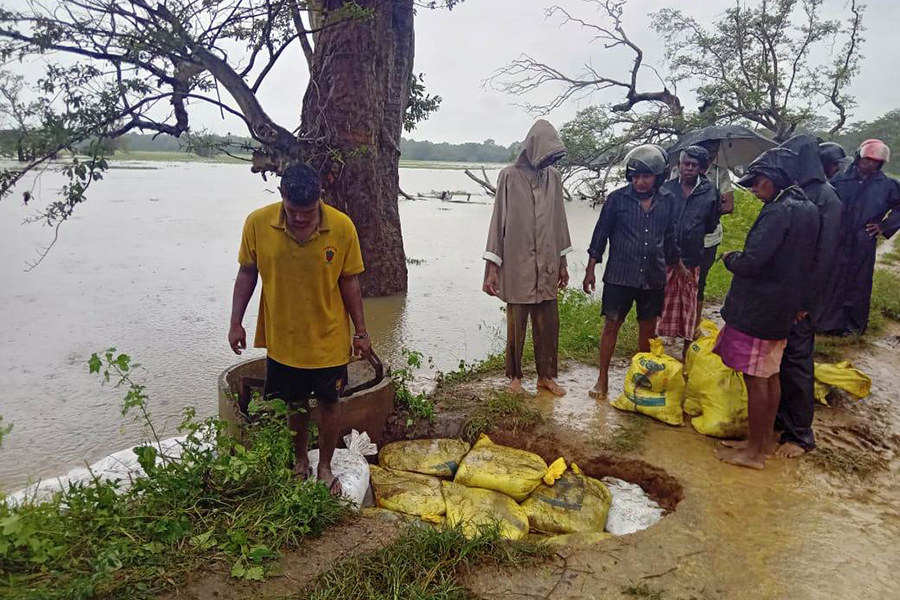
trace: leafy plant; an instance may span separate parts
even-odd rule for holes
[[[406,365],[392,371],[392,376],[395,383],[395,398],[398,408],[408,411],[407,425],[412,425],[415,419],[426,419],[430,421],[434,419],[434,405],[431,399],[423,392],[416,393],[411,390],[410,384],[414,379],[415,371],[421,369],[426,362],[430,369],[434,369],[433,359],[429,358],[425,361],[422,353],[403,348],[401,353]]]
[[[291,472],[291,437],[283,415],[264,411],[248,429],[246,446],[228,436],[225,423],[216,419],[197,420],[193,409],[187,408],[179,429],[185,437],[178,459],[165,459],[156,444],[142,444],[134,449],[147,476],[136,479],[130,487],[95,476],[88,485],[70,484],[49,502],[14,506],[0,499],[0,596],[24,600],[104,597],[129,599],[154,596],[176,584],[188,571],[213,562],[227,561],[235,578],[261,580],[282,549],[298,547],[306,537],[316,536],[347,513],[346,502],[333,497],[321,483],[296,481]],[[145,388],[131,379],[137,365],[127,356],[112,349],[91,356],[89,370],[125,388],[123,414],[136,409],[155,439]]]

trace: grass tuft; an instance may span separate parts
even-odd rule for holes
[[[609,438],[601,442],[601,448],[606,451],[613,453],[620,454],[635,452],[641,449],[648,432],[649,420],[642,416],[628,414],[625,423],[615,430]]]
[[[862,481],[870,480],[883,466],[881,460],[875,455],[870,452],[847,448],[838,448],[827,446],[819,446],[814,451],[807,455],[812,462],[821,469],[831,474],[843,477],[854,477]]]
[[[526,406],[522,396],[506,392],[494,392],[488,397],[487,401],[471,411],[463,433],[468,440],[473,441],[483,432],[488,432],[498,424],[502,424],[504,429],[511,431],[529,430],[542,420],[540,412],[533,408]]]
[[[896,321],[900,321],[900,276],[888,270],[879,268],[875,271],[873,283],[873,288],[871,304],[873,312],[879,313],[884,317]]]
[[[473,595],[460,582],[461,575],[475,567],[490,565],[523,568],[549,558],[554,553],[543,544],[527,541],[508,542],[500,538],[498,525],[484,528],[476,538],[467,539],[458,527],[439,531],[430,528],[410,527],[393,543],[379,550],[340,562],[319,577],[300,597],[312,600],[394,600],[400,598],[422,600],[469,600]]]
[[[641,583],[624,587],[622,591],[623,595],[641,599],[642,600],[663,600],[663,594],[660,590],[655,590],[645,583]]]

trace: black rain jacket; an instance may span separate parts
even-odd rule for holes
[[[746,334],[760,339],[779,340],[787,338],[798,312],[802,309],[813,275],[819,227],[819,212],[797,185],[790,185],[777,198],[764,206],[748,234],[743,251],[730,254],[724,264],[734,275],[721,315],[728,325]],[[753,163],[760,171],[778,184],[790,183],[793,173],[797,172],[797,154],[785,148],[775,148],[765,153]]]

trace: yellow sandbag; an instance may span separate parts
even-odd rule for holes
[[[426,520],[435,521],[445,513],[446,509],[440,487],[441,480],[435,477],[414,473],[386,469],[372,465],[370,469],[370,474],[376,505],[381,508],[420,517]]]
[[[827,406],[827,396],[832,387],[836,387],[859,399],[863,399],[870,394],[872,381],[870,377],[856,368],[848,361],[843,361],[836,364],[829,364],[815,363],[814,367],[815,383],[814,393],[817,401]]]
[[[521,505],[527,514],[531,530],[547,533],[564,534],[590,532],[602,532],[605,527],[611,502],[611,495],[605,485],[598,480],[584,475],[574,462],[570,467],[554,485],[540,484]]]
[[[461,526],[463,532],[470,538],[478,534],[480,528],[499,522],[500,533],[503,538],[515,540],[524,538],[528,533],[528,518],[523,509],[509,496],[491,490],[476,488],[470,488],[448,481],[442,481],[442,490],[447,513],[445,523],[447,527]]]
[[[603,532],[582,532],[576,533],[557,535],[547,537],[541,541],[547,544],[558,546],[583,545],[589,545],[601,542],[614,537],[612,534]]]
[[[697,355],[702,351],[711,351],[714,346],[718,336],[719,330],[715,323],[707,320],[703,320],[698,328],[700,331],[700,337],[689,346],[686,354],[684,366],[684,372],[686,381],[685,398],[683,408],[684,412],[690,416],[698,416],[702,414],[702,407],[698,393],[693,393],[690,384],[690,376],[696,361]]]
[[[663,343],[659,338],[650,341],[651,349],[650,353],[638,353],[633,358],[625,380],[624,393],[611,403],[613,407],[625,411],[641,413],[672,425],[683,425],[684,378],[682,373],[683,367],[679,361],[665,354]]]
[[[386,468],[442,477],[452,478],[455,474],[461,460],[470,449],[470,443],[457,439],[421,439],[416,440],[393,442],[382,447],[379,453],[379,465]]]
[[[461,462],[454,479],[455,483],[469,487],[483,488],[506,494],[519,502],[523,500],[545,479],[549,483],[560,476],[565,469],[564,461],[557,460],[549,469],[541,457],[531,452],[495,444],[490,439],[487,435],[482,434]]]
[[[690,367],[685,394],[685,404],[687,408],[689,398],[692,406],[699,405],[701,416],[695,416],[691,421],[693,427],[701,434],[723,438],[745,437],[747,428],[747,391],[743,375],[725,366],[721,359],[713,350],[719,331],[713,323],[706,321],[701,325],[704,335],[690,346],[688,353]]]

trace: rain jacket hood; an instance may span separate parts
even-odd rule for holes
[[[797,154],[797,169],[794,174],[796,183],[804,187],[813,182],[826,182],[827,180],[819,153],[819,146],[815,137],[804,134],[795,136],[783,143],[781,147],[791,150]]]
[[[739,180],[739,184],[746,187],[751,185],[756,176],[763,176],[769,179],[780,189],[785,189],[796,183],[795,175],[798,169],[799,158],[796,152],[786,147],[775,147],[763,153],[748,166],[746,174]]]
[[[553,125],[546,120],[540,119],[532,126],[523,144],[523,148],[516,162],[517,167],[527,166],[534,170],[540,170],[540,165],[551,158],[563,158],[567,152],[559,134]]]

